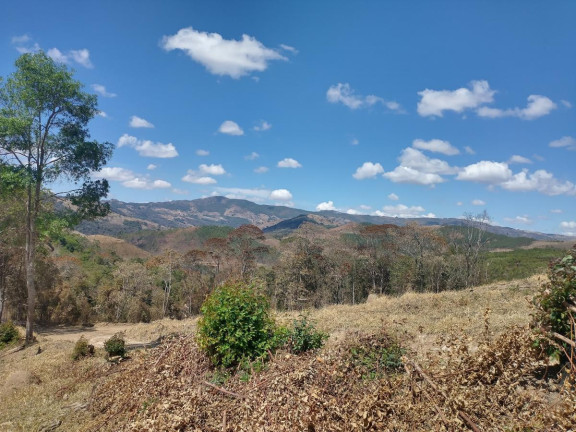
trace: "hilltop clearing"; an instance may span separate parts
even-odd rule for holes
[[[28,431],[59,424],[54,430],[303,430],[428,430],[438,424],[441,430],[468,430],[462,413],[487,430],[501,430],[508,424],[515,431],[519,426],[545,430],[566,430],[572,420],[565,404],[575,400],[573,393],[563,393],[557,383],[538,380],[542,364],[530,360],[530,301],[543,277],[532,278],[436,294],[407,293],[398,297],[371,297],[367,303],[354,306],[331,306],[310,312],[310,318],[331,335],[328,345],[318,353],[297,357],[279,353],[264,371],[227,378],[213,372],[193,341],[194,320],[163,320],[145,324],[98,324],[89,329],[75,328],[46,329],[37,337],[43,352],[37,354],[37,346],[7,355],[3,352],[0,366],[3,390],[0,396],[0,426],[7,431]],[[96,357],[80,361],[70,360],[74,342],[83,334],[96,346],[112,333],[120,330],[124,332],[128,344],[147,343],[175,332],[184,335],[166,341],[152,350],[131,350],[131,359],[118,365],[107,363],[98,349]],[[370,372],[371,356],[350,360],[351,349],[359,346],[378,347],[386,345],[388,340],[398,340],[406,351],[408,373],[402,368],[393,373]],[[437,387],[434,391],[416,369],[421,367]],[[297,313],[278,313],[278,321],[289,322]]]

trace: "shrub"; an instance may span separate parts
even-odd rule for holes
[[[0,349],[7,345],[8,345],[18,340],[20,336],[18,330],[12,321],[8,321],[0,325]]]
[[[201,308],[202,316],[198,324],[197,342],[201,349],[205,351],[215,366],[231,367],[235,366],[245,359],[252,360],[264,357],[269,351],[275,349],[275,334],[276,326],[269,314],[269,303],[265,297],[257,293],[253,287],[240,283],[219,286],[206,300]]]
[[[541,287],[539,293],[535,296],[534,301],[537,311],[534,315],[533,326],[538,330],[543,330],[550,334],[555,333],[569,339],[574,340],[576,330],[573,323],[576,313],[572,313],[571,308],[576,308],[576,247],[563,258],[554,260],[550,263],[548,273],[549,281]],[[548,353],[561,357],[559,346],[567,348],[567,344],[556,338],[560,345],[547,345]]]
[[[402,358],[406,351],[401,346],[396,339],[383,332],[375,335],[362,336],[349,348],[349,357],[354,368],[360,375],[362,379],[377,379],[389,372],[397,372],[401,371],[403,367]]]
[[[288,339],[288,347],[290,351],[296,354],[302,353],[307,351],[321,348],[324,344],[324,341],[329,337],[326,333],[316,330],[315,325],[306,315],[300,315],[300,317],[293,322],[293,328],[289,330]]]
[[[81,336],[74,346],[72,358],[75,360],[78,360],[84,357],[91,356],[94,354],[94,346],[89,344],[87,339],[83,336]]]
[[[125,341],[121,332],[114,335],[104,343],[104,347],[109,356],[109,357],[116,356],[120,356],[124,357],[126,352],[125,345]]]

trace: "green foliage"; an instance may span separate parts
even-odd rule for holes
[[[534,239],[526,237],[510,237],[506,235],[484,232],[482,235],[486,242],[486,249],[515,249],[523,246],[527,246],[533,243]],[[466,234],[469,229],[475,232],[474,233],[475,237],[477,237],[478,228],[471,228],[463,226],[444,226],[439,229],[439,233],[448,240],[455,240],[456,244],[460,246],[464,245]],[[459,236],[461,240],[457,240]]]
[[[125,345],[125,341],[123,335],[120,333],[114,335],[109,339],[104,342],[104,348],[110,357],[115,356],[120,356],[124,357],[126,352]]]
[[[402,357],[406,351],[397,340],[384,333],[377,335],[363,336],[352,346],[350,347],[349,354],[351,362],[355,369],[363,379],[379,379],[387,373],[401,371],[403,366]]]
[[[82,335],[76,343],[74,347],[72,357],[75,361],[85,357],[92,356],[94,353],[94,346],[89,344],[87,339]]]
[[[203,315],[198,324],[197,340],[201,349],[205,351],[216,366],[231,367],[235,366],[245,359],[253,360],[259,358],[265,357],[269,351],[274,349],[275,324],[269,313],[269,302],[264,296],[257,293],[254,287],[240,283],[219,286],[207,299],[201,309]]]
[[[533,324],[537,330],[542,329],[546,331],[557,333],[572,340],[574,340],[576,330],[573,319],[576,314],[572,313],[568,307],[576,307],[576,248],[570,251],[565,257],[556,259],[550,263],[548,273],[549,281],[541,287],[539,293],[535,296],[534,301],[537,311],[534,317]],[[551,351],[559,351],[552,348]]]
[[[488,271],[488,277],[487,282],[520,279],[545,272],[549,262],[557,257],[559,253],[559,249],[549,248],[535,248],[533,249],[518,249],[513,251],[503,252],[494,252],[486,254],[486,263]]]
[[[13,343],[19,340],[20,336],[18,330],[12,321],[8,321],[0,325],[0,349],[4,348],[4,347]]]
[[[325,341],[329,336],[328,334],[317,330],[314,322],[310,320],[308,316],[304,315],[300,315],[299,318],[293,321],[293,328],[288,331],[287,344],[291,352],[297,354],[312,350],[318,349],[323,346]]]

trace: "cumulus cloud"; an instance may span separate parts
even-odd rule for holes
[[[194,153],[199,156],[207,156],[211,153],[208,151],[203,149],[199,149]]]
[[[371,178],[375,177],[375,176],[384,172],[384,170],[380,163],[365,162],[361,167],[357,168],[356,172],[352,175],[355,179],[360,180]]]
[[[157,165],[153,164],[149,164],[147,167],[148,170],[155,170],[157,167]]]
[[[565,136],[557,140],[551,141],[549,144],[550,147],[555,148],[565,148],[568,150],[576,150],[576,138],[569,136]]]
[[[483,104],[492,102],[495,91],[491,89],[487,81],[471,81],[469,88],[461,88],[454,90],[436,90],[426,89],[417,93],[422,97],[417,106],[418,113],[422,116],[433,116],[442,117],[444,111],[454,111],[459,113],[465,110],[476,108]]]
[[[130,170],[118,167],[104,167],[101,171],[92,173],[92,177],[98,179],[105,178],[110,181],[118,181],[125,187],[129,188],[149,190],[156,189],[164,189],[172,186],[169,182],[159,179],[153,180],[148,177],[137,174]]]
[[[512,173],[507,164],[505,163],[489,161],[480,161],[480,162],[466,166],[458,174],[456,178],[458,180],[469,181],[492,184],[498,184],[507,181],[512,177]]]
[[[451,145],[450,142],[438,139],[433,139],[429,141],[425,141],[421,139],[417,139],[413,141],[413,147],[417,149],[440,153],[447,155],[456,155],[460,153],[458,149]]]
[[[88,49],[72,50],[68,51],[65,53],[61,51],[57,48],[51,48],[45,53],[50,57],[56,62],[69,64],[72,63],[76,63],[86,68],[93,68],[93,65],[90,59],[90,54]]]
[[[265,166],[261,166],[254,169],[254,172],[258,174],[262,174],[268,172],[269,170],[269,168]]]
[[[455,174],[459,169],[452,167],[446,162],[442,160],[430,158],[420,151],[416,149],[408,147],[403,150],[399,159],[400,162],[400,166],[411,168],[424,173],[443,174]]]
[[[536,191],[551,196],[562,195],[576,196],[576,185],[569,181],[562,182],[555,178],[553,174],[543,170],[538,170],[530,174],[527,169],[514,175],[508,180],[499,185],[504,189],[512,191]]]
[[[389,197],[387,198],[393,201],[397,201],[399,200],[399,196],[394,193],[390,193],[387,197]]]
[[[190,183],[203,185],[216,184],[217,182],[214,178],[207,176],[199,176],[195,171],[189,170],[188,173],[180,180]]]
[[[484,201],[479,199],[475,199],[472,201],[472,205],[479,206],[483,206],[487,203]]]
[[[467,146],[465,147],[464,148],[465,152],[470,155],[474,155],[476,153],[471,147]]]
[[[512,164],[531,164],[532,162],[531,160],[525,157],[518,155],[514,155],[510,158],[509,163]]]
[[[209,165],[205,164],[201,164],[199,167],[199,171],[201,174],[216,175],[223,175],[227,173],[221,164],[216,165],[214,164]]]
[[[398,166],[392,171],[383,173],[383,176],[393,182],[398,183],[404,183],[431,186],[445,181],[440,175],[433,173],[424,173],[412,168],[404,166]]]
[[[425,210],[422,206],[407,206],[403,204],[398,204],[393,206],[391,205],[383,207],[381,211],[379,210],[373,213],[373,214],[377,216],[398,217],[403,218],[426,217],[431,217],[429,218],[437,217],[432,213],[424,214]]]
[[[253,152],[249,155],[245,156],[245,159],[248,160],[254,160],[258,158],[259,158],[260,155],[256,152]]]
[[[363,96],[355,94],[355,92],[348,83],[339,83],[332,86],[327,90],[326,97],[329,103],[341,103],[351,109],[358,109],[372,106],[376,104],[381,104],[389,109],[393,111],[401,111],[401,107],[397,102],[391,101],[387,101],[380,97],[373,95]]]
[[[218,130],[220,133],[235,136],[240,136],[244,134],[244,132],[241,128],[237,123],[233,121],[228,120],[223,122],[220,126]]]
[[[335,211],[337,210],[335,206],[334,205],[333,201],[325,201],[327,202],[322,202],[317,205],[316,208],[317,211]]]
[[[161,143],[155,143],[149,140],[140,140],[133,136],[125,134],[118,140],[117,147],[123,147],[125,146],[133,148],[138,152],[140,156],[146,157],[165,158],[172,158],[178,156],[178,152],[172,143],[165,144]]]
[[[360,212],[354,209],[350,209],[346,210],[346,213],[350,215],[359,215],[360,213]]]
[[[296,160],[292,158],[285,158],[277,163],[277,166],[281,168],[299,168],[303,166]]]
[[[252,128],[256,131],[266,131],[270,129],[271,129],[272,125],[271,124],[267,122],[262,120],[260,123]]]
[[[502,109],[487,107],[481,107],[477,110],[477,114],[481,117],[495,118],[506,117],[516,117],[525,120],[532,120],[549,114],[553,110],[557,108],[557,105],[547,97],[539,95],[531,95],[527,98],[528,102],[526,108],[520,108]]]
[[[561,221],[560,227],[564,230],[576,230],[576,221],[563,221],[562,223]]]
[[[94,91],[103,97],[112,98],[117,96],[117,94],[116,93],[108,92],[105,86],[100,84],[92,84],[91,86]]]
[[[148,121],[140,117],[133,115],[131,118],[129,125],[133,128],[154,128],[154,125]]]
[[[275,50],[266,47],[254,37],[244,34],[241,40],[226,40],[220,34],[203,32],[187,27],[179,30],[174,36],[164,36],[161,42],[161,47],[168,52],[177,49],[182,50],[191,58],[202,65],[211,73],[217,75],[226,75],[236,79],[254,72],[260,72],[266,70],[270,61],[288,59]]]
[[[269,196],[270,199],[276,201],[289,201],[292,199],[292,195],[289,190],[285,189],[278,189],[272,191]]]

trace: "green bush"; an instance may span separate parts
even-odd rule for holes
[[[84,357],[91,356],[94,354],[94,346],[89,344],[87,339],[83,336],[81,336],[74,346],[72,358],[75,360],[78,360]]]
[[[362,379],[379,379],[387,373],[401,371],[403,367],[402,357],[406,351],[401,346],[396,339],[384,333],[365,336],[360,337],[349,349],[349,357],[354,368]]]
[[[110,358],[111,357],[116,356],[120,356],[124,357],[126,352],[125,345],[125,341],[121,332],[114,335],[104,343],[104,347]]]
[[[254,288],[241,283],[219,286],[205,301],[201,309],[202,316],[198,324],[197,342],[200,348],[206,352],[215,366],[232,367],[237,365],[244,360],[252,360],[266,356],[268,352],[276,349],[276,326],[269,313],[269,303],[263,295],[258,294]]]
[[[0,349],[10,344],[19,340],[20,336],[18,330],[12,321],[8,321],[0,325]]]
[[[564,258],[554,260],[550,263],[548,273],[549,281],[541,287],[539,293],[535,296],[534,301],[537,311],[534,315],[533,326],[539,331],[543,330],[549,334],[553,332],[573,340],[576,329],[572,327],[569,307],[574,307],[576,304],[576,249],[572,249]],[[547,348],[549,354],[562,355],[557,345],[549,345]],[[554,340],[559,343],[567,348],[567,344]]]
[[[326,333],[316,330],[315,325],[306,315],[300,315],[300,317],[293,322],[293,327],[288,334],[288,347],[290,351],[296,354],[302,353],[307,351],[321,348],[324,344],[324,341],[329,337]]]

